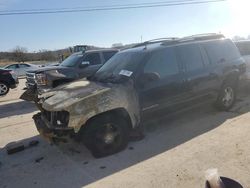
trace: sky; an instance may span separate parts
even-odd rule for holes
[[[117,43],[126,44],[140,42],[142,37],[142,41],[164,37],[179,37],[201,33],[220,32],[231,38],[236,35],[245,37],[250,35],[250,26],[249,22],[250,14],[249,7],[250,3],[249,0],[226,0],[228,1],[214,3],[193,5],[177,6],[152,8],[108,11],[85,12],[75,13],[53,14],[0,16],[0,51],[10,51],[17,46],[26,47],[30,52],[37,51],[41,49],[55,50],[79,44],[85,44],[103,47],[111,47],[112,44]],[[0,11],[7,10],[23,9],[62,8],[97,6],[134,3],[159,2],[159,0],[69,0],[0,0]]]

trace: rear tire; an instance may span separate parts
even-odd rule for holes
[[[86,146],[91,152],[94,157],[98,158],[107,156],[118,152],[122,150],[127,146],[129,138],[129,129],[127,123],[124,119],[120,119],[116,118],[111,115],[102,115],[92,120],[88,123],[86,128],[82,136],[83,141]]]
[[[222,87],[220,91],[216,102],[216,106],[219,110],[223,110],[226,111],[230,109],[231,109],[234,104],[236,100],[236,93],[237,89],[236,88],[236,84],[228,82],[222,86]]]
[[[0,82],[0,96],[6,95],[9,91],[9,87],[6,83],[2,82]]]

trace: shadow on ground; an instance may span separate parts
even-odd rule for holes
[[[21,115],[36,111],[37,110],[36,105],[30,102],[18,100],[18,101],[12,103],[2,104],[0,102],[0,118],[3,118],[13,116]]]
[[[229,112],[219,112],[214,110],[211,106],[201,107],[188,112],[184,112],[177,115],[159,119],[146,124],[146,137],[143,141],[129,143],[127,149],[117,154],[105,158],[99,159],[93,158],[89,152],[82,144],[71,141],[65,144],[61,144],[57,146],[51,146],[39,137],[33,137],[22,141],[26,143],[32,140],[40,140],[39,146],[25,150],[25,151],[9,156],[5,152],[4,147],[0,151],[0,158],[2,163],[0,170],[1,178],[12,180],[11,182],[4,181],[0,187],[7,185],[12,188],[16,181],[20,187],[37,187],[82,187],[108,176],[125,169],[163,153],[194,138],[212,130],[216,128],[228,120],[236,117],[250,110],[250,103],[244,99],[238,101],[234,109]],[[34,161],[40,157],[44,158],[38,162]]]

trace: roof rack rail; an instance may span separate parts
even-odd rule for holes
[[[180,38],[173,37],[169,37],[167,38],[160,38],[154,39],[140,43],[133,46],[132,48],[143,46],[147,45],[148,44],[152,44],[162,42],[174,41],[179,39]]]
[[[222,34],[214,33],[206,33],[202,34],[193,35],[185,37],[184,37],[179,40],[180,42],[184,41],[195,40],[203,40],[218,39],[224,38],[226,37]]]

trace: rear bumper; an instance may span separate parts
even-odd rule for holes
[[[52,143],[60,141],[64,141],[68,139],[72,134],[73,133],[72,129],[67,128],[58,130],[51,128],[52,124],[51,126],[47,120],[43,117],[42,113],[39,113],[35,115],[34,114],[33,119],[34,121],[37,129],[40,135],[46,140],[50,143]]]

